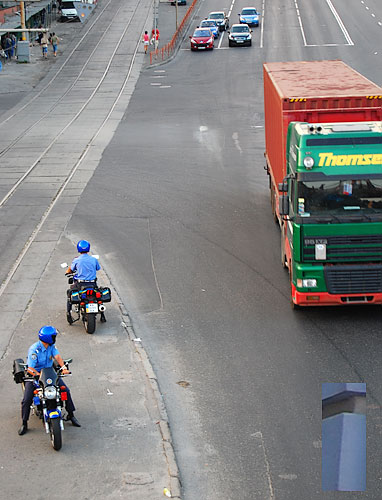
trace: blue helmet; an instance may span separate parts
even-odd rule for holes
[[[90,248],[90,244],[88,241],[84,240],[80,240],[77,244],[77,249],[79,253],[85,253],[89,252]]]
[[[51,326],[43,326],[39,331],[39,340],[46,343],[50,345],[52,345],[55,343],[57,334],[58,334],[58,330],[55,327]]]

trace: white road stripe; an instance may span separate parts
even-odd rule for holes
[[[305,34],[303,27],[298,5],[297,0],[294,0],[295,5],[300,29],[302,36],[304,44],[304,46],[308,46],[307,45]]]
[[[223,42],[224,33],[226,32],[221,32],[221,34],[219,38],[219,40],[218,47],[216,48],[220,49],[221,48],[222,40]]]
[[[261,23],[261,27],[260,42],[260,48],[263,48],[263,44],[264,28],[265,10],[265,0],[263,0],[262,3],[261,20],[260,18]]]
[[[354,43],[351,38],[342,21],[340,17],[334,7],[331,1],[332,0],[326,0],[326,1],[334,16],[344,35],[344,36],[348,43],[348,45],[354,45]]]
[[[222,44],[225,32],[226,31],[221,32],[221,33],[218,45],[218,47],[216,48],[220,49]],[[228,16],[229,18],[231,14],[236,0],[232,0],[232,2],[228,12]],[[231,25],[231,22],[230,23]]]

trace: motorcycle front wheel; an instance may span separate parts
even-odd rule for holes
[[[62,439],[61,432],[60,421],[59,417],[54,419],[50,420],[49,425],[51,441],[53,448],[57,451],[61,449],[62,445]]]
[[[96,328],[96,314],[94,313],[88,313],[85,315],[85,319],[84,322],[87,333],[92,334],[93,334]]]

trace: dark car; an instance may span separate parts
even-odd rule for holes
[[[194,32],[192,36],[190,36],[191,51],[203,49],[206,50],[208,49],[212,50],[214,47],[214,36],[211,30],[207,28],[197,28]]]
[[[252,46],[252,32],[249,28],[247,24],[233,24],[229,33],[229,47],[235,46],[242,45]]]

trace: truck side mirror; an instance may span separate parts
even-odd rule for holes
[[[279,197],[279,212],[281,216],[285,216],[289,215],[289,197],[288,195],[284,195]]]
[[[288,190],[288,184],[287,182],[283,182],[278,184],[278,188],[280,192],[287,192]]]

